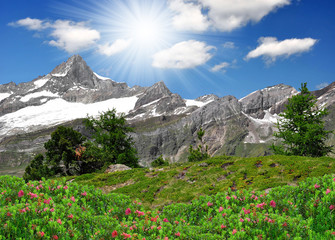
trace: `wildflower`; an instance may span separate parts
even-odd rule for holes
[[[131,238],[131,235],[123,232],[122,235],[123,235],[125,239],[130,238]]]
[[[65,190],[69,188],[68,187],[67,185],[62,188],[65,189]]]
[[[159,226],[157,228],[158,230],[162,230],[160,229],[163,227]]]
[[[236,229],[235,229],[233,229],[232,233],[233,235],[238,232],[237,231]]]
[[[175,224],[179,224],[179,222],[177,221],[175,221]]]
[[[244,219],[240,218],[239,220],[240,222],[244,222]]]
[[[47,199],[45,199],[44,202],[46,204],[50,204],[50,202],[51,198]]]
[[[57,240],[58,238],[58,236],[57,235],[53,235],[53,239]]]
[[[226,196],[226,199],[228,200],[232,199],[228,196]]]
[[[38,234],[42,237],[46,234],[42,231],[43,232],[38,232]]]
[[[71,215],[68,215],[68,218],[73,219],[73,214],[69,214]]]
[[[335,208],[335,205],[330,205],[329,209],[332,210]]]
[[[49,208],[47,208],[42,209],[44,210],[45,213],[48,209]]]
[[[63,186],[59,185],[58,184],[57,189],[59,189]]]
[[[71,207],[73,205],[70,203],[68,203],[68,206]]]
[[[329,188],[326,190],[326,194],[328,195],[331,191]]]
[[[316,184],[314,185],[315,189],[320,188],[320,185]]]
[[[169,222],[167,218],[164,218],[163,221],[165,222]]]
[[[86,190],[85,192],[81,193],[82,196],[87,196]]]
[[[115,229],[112,233],[112,237],[114,238],[117,237],[118,234],[116,230]]]
[[[224,217],[228,214],[225,213],[223,213],[222,216]]]
[[[74,202],[75,202],[75,199],[73,195],[70,199]]]
[[[286,221],[285,223],[282,224],[283,227],[286,227],[287,225]]]
[[[168,237],[165,237],[164,240],[169,240]]]
[[[221,227],[221,229],[223,229],[227,227],[227,226],[222,224]]]
[[[274,200],[271,200],[270,204],[274,209],[276,206],[276,204]]]
[[[53,207],[52,209],[51,207],[50,212],[54,212],[55,211]]]
[[[128,215],[131,213],[131,209],[129,208],[128,207],[125,211],[125,214]]]
[[[180,236],[180,232],[178,232],[174,234],[176,235],[174,236],[178,236],[179,237]]]
[[[223,207],[221,206],[220,205],[219,212],[219,214],[222,210],[223,212]]]
[[[23,189],[22,191],[21,189],[18,193],[18,197],[23,197],[24,195]]]
[[[59,219],[56,221],[60,224],[62,224],[62,223],[61,219]]]
[[[213,203],[209,202],[207,204],[208,208],[209,207],[213,205]]]
[[[249,209],[242,208],[242,209],[246,215],[251,213],[251,210]]]
[[[7,212],[7,216],[10,217],[13,215],[9,212]]]

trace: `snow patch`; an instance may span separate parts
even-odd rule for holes
[[[211,99],[206,102],[203,102],[195,100],[185,99],[186,103],[187,108],[188,107],[192,106],[196,106],[200,108],[204,106],[213,101],[215,100],[213,99]]]
[[[0,93],[0,101],[4,100],[5,99],[11,95],[11,93]]]
[[[44,97],[59,97],[59,95],[51,92],[49,91],[44,90],[44,91],[32,93],[25,96],[20,99],[21,102],[27,102],[31,99],[33,98]]]
[[[50,80],[50,76],[48,75],[34,82],[34,85],[37,87],[35,88],[39,88],[43,86]]]
[[[102,80],[112,80],[110,78],[101,76],[94,72],[94,75],[98,78]]]
[[[44,104],[39,106],[31,106],[24,108],[12,113],[10,113],[0,117],[0,121],[2,124],[0,131],[0,135],[13,134],[17,133],[17,131],[27,131],[35,128],[38,126],[53,126],[68,121],[80,118],[84,118],[88,115],[93,116],[98,116],[101,112],[110,110],[115,108],[118,113],[122,112],[127,113],[134,108],[135,104],[139,97],[131,97],[110,99],[105,101],[88,104],[68,102],[60,98],[51,100]]]

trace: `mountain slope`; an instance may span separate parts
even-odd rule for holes
[[[268,146],[273,140],[274,124],[278,118],[278,114],[283,110],[288,98],[298,93],[293,87],[281,84],[256,91],[239,100],[232,96],[227,96],[220,98],[212,94],[200,97],[194,100],[183,99],[180,95],[171,92],[163,82],[157,82],[152,87],[129,86],[125,83],[119,83],[94,73],[79,55],[75,55],[59,65],[49,74],[37,78],[30,82],[18,84],[12,83],[0,85],[0,167],[26,165],[35,154],[43,151],[43,144],[50,138],[50,134],[58,125],[67,124],[80,131],[84,131],[80,120],[88,115],[95,116],[101,112],[114,108],[119,112],[125,113],[128,123],[135,128],[135,132],[132,136],[139,154],[140,162],[143,166],[149,166],[152,161],[161,155],[173,162],[186,161],[189,145],[196,145],[197,131],[202,127],[205,131],[204,139],[209,148],[209,153],[216,156],[221,154],[247,156],[259,156],[269,154]],[[318,98],[318,105],[328,107],[332,113],[327,117],[327,129],[335,129],[332,121],[335,116],[335,87],[334,83],[327,87],[314,93]],[[330,143],[335,141],[332,136]]]

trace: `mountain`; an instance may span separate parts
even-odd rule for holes
[[[196,144],[196,134],[201,126],[205,131],[204,140],[209,147],[209,154],[214,155],[223,154],[245,156],[256,156],[269,154],[268,147],[272,140],[274,125],[278,118],[278,114],[283,110],[288,98],[299,93],[293,87],[281,84],[256,91],[240,99],[230,96],[220,98],[215,95],[206,95],[193,100],[184,99],[179,95],[170,91],[163,82],[157,82],[152,87],[129,86],[125,83],[120,83],[94,73],[82,58],[78,55],[74,55],[58,66],[50,73],[25,83],[16,84],[12,82],[0,86],[0,169],[10,167],[19,168],[27,164],[36,153],[43,152],[43,145],[50,137],[50,133],[60,125],[71,126],[85,134],[81,119],[89,115],[97,116],[100,112],[115,108],[119,112],[124,112],[129,124],[136,129],[132,136],[139,154],[140,162],[143,166],[149,166],[152,161],[161,155],[173,162],[184,161],[187,157],[189,144]],[[335,126],[331,121],[335,115],[335,82],[323,89],[313,93],[318,97],[319,106],[327,106],[331,112],[327,121],[327,127],[335,130]]]

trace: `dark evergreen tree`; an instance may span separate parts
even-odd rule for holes
[[[86,139],[82,134],[76,131],[69,127],[59,126],[51,135],[51,139],[43,145],[47,151],[46,152],[46,160],[51,170],[53,175],[61,174],[62,175],[73,175],[78,169],[78,162],[76,162],[76,150],[79,146],[83,144]]]
[[[306,83],[303,84],[301,84],[300,94],[296,95],[289,99],[286,108],[280,116],[283,118],[277,122],[278,132],[274,133],[275,138],[282,139],[282,146],[278,146],[272,145],[272,148],[276,154],[307,156],[317,157],[326,155],[332,151],[332,146],[328,146],[324,143],[332,131],[325,130],[323,117],[327,115],[328,113],[327,109],[319,109],[316,103],[317,101],[315,96],[311,94],[307,87]]]
[[[151,166],[154,167],[167,166],[169,165],[169,161],[168,160],[164,160],[162,155],[160,156],[151,163]]]
[[[23,177],[26,180],[24,181],[35,180],[41,180],[43,176],[44,177],[46,178],[50,176],[51,176],[51,172],[42,154],[39,154],[35,156],[35,157],[29,164],[26,168]]]
[[[190,145],[189,150],[190,155],[188,157],[189,162],[193,162],[200,161],[207,159],[210,157],[208,153],[208,145],[204,146],[203,137],[205,133],[205,132],[201,127],[197,133],[198,141],[199,139],[200,143],[194,150],[192,145]]]
[[[130,167],[138,167],[138,163],[137,152],[133,145],[133,141],[129,133],[133,131],[132,127],[127,126],[126,121],[123,114],[117,116],[115,109],[102,113],[97,119],[89,117],[84,120],[86,127],[92,131],[92,135],[93,141],[89,148],[87,148],[86,156],[93,156],[101,160],[106,167],[110,164],[124,164]]]

